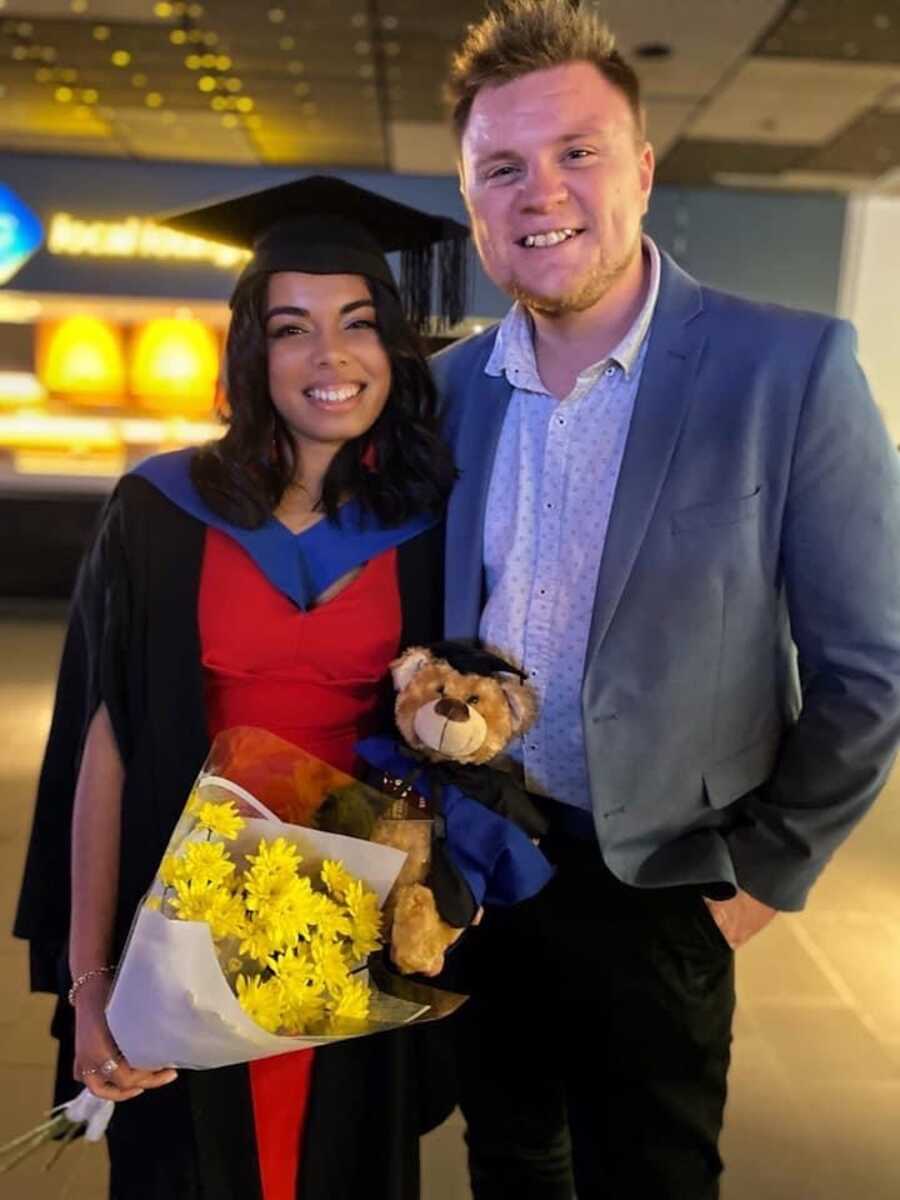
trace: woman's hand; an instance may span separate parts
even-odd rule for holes
[[[171,1082],[178,1076],[173,1068],[132,1068],[116,1046],[106,1022],[104,1011],[111,984],[109,978],[98,976],[85,982],[79,990],[75,1007],[76,1027],[74,1077],[99,1098],[114,1101],[129,1100],[141,1094],[145,1089],[159,1087]]]

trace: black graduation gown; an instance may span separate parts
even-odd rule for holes
[[[74,789],[87,725],[101,702],[106,704],[126,769],[122,800],[120,882],[112,952],[118,958],[138,902],[149,885],[209,744],[205,721],[197,610],[205,526],[170,502],[149,481],[129,475],[118,484],[80,574],[63,653],[53,719],[39,783],[35,815],[14,931],[31,942],[32,988],[60,995],[52,1030],[60,1042],[56,1099],[67,1099],[81,1088],[71,1077],[74,1023],[64,996],[69,982],[66,958],[70,901],[70,829]],[[453,1106],[437,1063],[444,1060],[444,1038],[429,1026],[336,1044],[316,1053],[298,1188],[301,1200],[410,1200],[418,1195],[418,1134],[438,1123]],[[109,1129],[113,1200],[258,1200],[261,1194],[255,1153],[248,1070],[239,1066],[212,1071],[182,1072],[176,1082],[119,1106]],[[398,571],[402,605],[402,645],[429,643],[440,631],[442,531],[438,525],[398,546]]]

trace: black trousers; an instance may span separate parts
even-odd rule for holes
[[[622,885],[606,868],[595,842],[552,833],[541,846],[558,868],[556,877],[537,898],[510,909],[492,909],[466,939],[453,966],[457,984],[473,994],[456,1023],[462,1107],[467,1123],[470,1173],[474,1200],[589,1200],[715,1200],[722,1163],[716,1148],[724,1110],[734,1004],[733,957],[696,888],[638,889]]]

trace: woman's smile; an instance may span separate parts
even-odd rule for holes
[[[327,411],[344,411],[352,407],[354,403],[362,394],[367,386],[363,383],[355,383],[315,385],[304,389],[304,394],[310,402],[317,407]]]

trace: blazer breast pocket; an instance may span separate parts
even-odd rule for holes
[[[707,502],[676,511],[671,516],[672,529],[676,533],[737,524],[755,518],[760,511],[761,487],[758,486],[753,492],[741,496]]]

